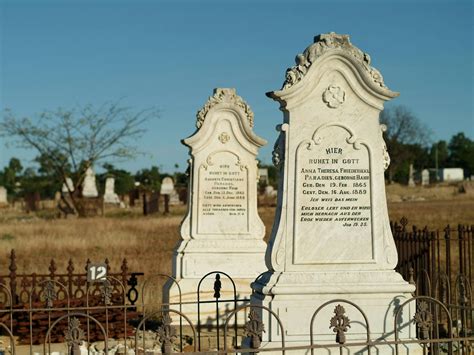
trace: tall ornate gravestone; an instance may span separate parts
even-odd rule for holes
[[[241,297],[249,297],[251,292],[250,284],[265,268],[264,259],[266,244],[263,240],[265,228],[257,213],[257,150],[267,142],[253,133],[254,116],[249,106],[236,94],[235,89],[217,88],[201,110],[197,114],[197,129],[193,135],[183,140],[183,144],[190,148],[190,169],[188,211],[182,223],[180,233],[182,239],[175,252],[173,263],[173,276],[178,279],[183,294],[190,294],[194,300],[200,278],[211,271],[219,271],[229,274],[236,283],[237,291]],[[176,296],[176,287],[171,292],[171,297]],[[221,279],[224,284],[226,278],[222,276]]]
[[[311,316],[318,307],[331,299],[347,299],[359,305],[368,315],[373,340],[393,330],[394,307],[403,299],[411,297],[414,287],[406,282],[394,269],[397,263],[397,252],[389,225],[384,182],[384,170],[388,167],[389,158],[382,135],[385,127],[378,122],[384,102],[400,95],[387,88],[379,71],[371,66],[369,56],[351,44],[348,36],[331,33],[317,36],[313,44],[296,57],[296,65],[289,69],[282,89],[266,94],[278,102],[284,114],[283,123],[278,128],[280,133],[273,152],[273,160],[280,170],[277,211],[266,257],[268,272],[252,285],[255,292],[252,300],[271,308],[280,318],[285,327],[285,341],[308,344]],[[320,341],[335,341],[328,328],[335,304],[322,310],[315,322],[314,338]],[[359,313],[346,307],[352,321],[347,340],[365,339],[366,331],[359,321],[364,321]],[[266,318],[270,323],[265,334],[270,345],[280,346],[281,334],[274,318]],[[405,310],[402,321],[410,321],[413,315]],[[406,327],[402,336],[412,335],[413,327]]]

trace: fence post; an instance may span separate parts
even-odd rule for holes
[[[127,288],[128,282],[127,276],[128,274],[128,263],[126,258],[124,258],[122,262],[121,269],[121,273],[122,283],[124,287],[125,288]],[[123,292],[123,298],[124,296],[123,302],[125,302],[127,291],[128,290],[124,289]]]
[[[10,255],[10,263],[9,268],[10,272],[9,276],[10,282],[10,289],[12,297],[12,304],[15,305],[17,304],[17,300],[16,287],[17,283],[16,276],[17,265],[16,264],[16,254],[14,249],[12,249]]]
[[[68,262],[67,270],[68,274],[68,287],[69,297],[73,297],[72,289],[73,283],[73,277],[74,267],[72,259],[70,258]]]
[[[436,232],[432,231],[431,230],[430,236],[430,240],[431,260],[431,272],[430,276],[432,283],[431,282],[432,289],[430,290],[431,294],[432,297],[436,297],[435,291],[435,280],[437,276],[436,269],[437,271],[436,264],[436,240],[437,240],[436,236]],[[439,258],[438,261],[439,263]]]
[[[451,231],[449,223],[445,229],[444,228],[445,234],[444,236],[445,240],[445,250],[446,254],[445,263],[446,263],[445,267],[446,273],[448,277],[450,285],[453,285],[451,274],[451,266],[450,268],[451,262],[451,256],[450,237],[450,233]]]
[[[460,224],[459,224],[457,229],[458,235],[458,246],[459,266],[459,274],[464,275],[465,271],[464,258],[463,241],[464,227]]]

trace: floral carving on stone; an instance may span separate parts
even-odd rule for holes
[[[230,139],[230,137],[228,133],[227,132],[222,132],[218,137],[218,139],[222,144],[226,144]]]
[[[316,59],[329,52],[334,51],[344,51],[348,53],[358,60],[367,71],[371,77],[373,81],[381,87],[386,89],[381,73],[376,69],[370,66],[371,59],[369,55],[351,44],[349,35],[337,34],[333,32],[329,33],[316,36],[313,44],[306,48],[306,49],[302,54],[298,54],[295,59],[296,65],[286,70],[285,80],[281,89],[286,89],[291,87],[302,79],[306,74],[312,64]]]
[[[388,169],[389,166],[391,161],[390,158],[385,141],[383,138],[383,131],[384,133],[387,129],[387,126],[383,124],[380,126],[382,133],[383,151],[383,156],[384,162],[383,160],[384,167],[384,171]]]
[[[333,108],[338,108],[345,100],[345,92],[341,87],[333,85],[331,85],[324,91],[323,96],[323,100],[327,105],[328,107]]]
[[[214,94],[208,100],[202,109],[198,111],[196,117],[197,117],[196,126],[199,129],[202,125],[207,115],[212,108],[218,104],[225,103],[234,104],[241,108],[244,112],[247,118],[248,123],[251,129],[253,128],[254,122],[254,114],[248,105],[241,97],[237,95],[235,89],[231,88],[218,88],[214,90]]]

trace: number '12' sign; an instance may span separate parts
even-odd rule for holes
[[[88,265],[87,274],[87,281],[89,282],[93,282],[102,281],[106,280],[107,274],[107,265],[104,263],[92,263]]]

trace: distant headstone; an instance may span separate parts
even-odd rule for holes
[[[71,178],[69,177],[66,178],[66,183],[63,183],[62,190],[63,193],[68,193],[69,190],[70,190],[72,193],[74,190],[74,184]],[[68,191],[68,187],[69,189]]]
[[[385,192],[384,170],[388,167],[389,159],[382,136],[385,126],[380,125],[379,116],[385,102],[399,95],[386,87],[380,72],[370,65],[370,57],[351,44],[348,35],[330,33],[317,36],[314,43],[296,57],[296,65],[287,70],[283,89],[266,94],[278,102],[284,114],[284,123],[277,128],[280,132],[273,154],[273,161],[280,170],[279,191],[274,227],[268,245],[266,262],[269,270],[254,283],[252,301],[267,306],[279,316],[285,327],[284,339],[286,344],[308,343],[311,317],[319,306],[333,299],[348,299],[360,305],[370,321],[370,335],[376,339],[393,327],[393,316],[397,304],[410,297],[415,288],[394,271],[397,261],[397,251],[390,229]],[[313,335],[319,342],[334,341],[334,336],[327,333],[328,322],[337,303],[323,309],[316,321]],[[363,341],[366,333],[362,316],[356,312],[350,312],[351,334],[346,334],[347,342]],[[264,334],[264,346],[279,347],[283,338],[274,317],[268,317],[269,323]],[[413,306],[398,321],[402,324],[408,324],[413,316]],[[415,328],[406,327],[400,337],[415,337]],[[339,354],[339,349],[323,351],[328,354]]]
[[[60,191],[56,191],[54,197],[54,201],[57,202],[61,200],[61,193]]]
[[[426,186],[430,184],[430,173],[428,169],[424,169],[422,170],[421,179],[421,184],[422,186]]]
[[[5,187],[4,186],[0,186],[0,205],[9,203],[8,202],[7,197],[7,191]]]
[[[267,185],[269,181],[268,176],[268,169],[266,168],[261,168],[258,170],[259,174],[259,181],[265,185]]]
[[[270,185],[269,185],[265,187],[265,195],[268,197],[273,197],[277,195],[277,191],[275,191],[274,187]]]
[[[82,192],[82,196],[88,198],[97,197],[98,193],[96,185],[96,179],[95,174],[92,168],[90,166],[86,171],[85,177],[84,179]]]
[[[105,183],[104,203],[111,204],[120,204],[120,200],[118,196],[115,192],[115,179],[112,177],[107,177]]]
[[[172,193],[170,195],[170,199],[169,204],[172,205],[179,205],[181,204],[178,192],[177,193],[176,189],[173,189]]]
[[[254,116],[249,106],[236,93],[235,89],[217,88],[201,110],[197,114],[197,131],[182,142],[190,148],[190,172],[189,187],[191,191],[188,211],[181,226],[181,242],[175,251],[173,262],[174,277],[178,280],[183,294],[195,291],[201,277],[209,272],[217,270],[227,273],[236,281],[237,293],[246,298],[251,294],[250,282],[265,269],[264,258],[266,245],[263,240],[265,228],[257,212],[257,150],[267,142],[253,133]],[[171,297],[176,295],[177,291],[175,287],[171,291]]]
[[[174,189],[174,183],[172,178],[170,177],[165,177],[162,181],[160,190],[160,194],[163,195],[170,195],[173,193]]]
[[[145,194],[143,194],[143,211],[144,215],[148,215],[158,213],[159,211],[160,192],[154,192],[150,194],[148,196],[145,192]]]
[[[440,177],[441,181],[446,182],[452,182],[463,181],[464,179],[464,170],[461,168],[443,168],[445,169],[440,169]]]
[[[413,164],[410,164],[409,169],[409,178],[408,185],[409,187],[413,187],[415,186],[414,177],[414,171]]]

